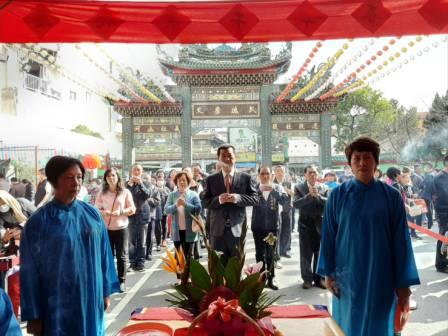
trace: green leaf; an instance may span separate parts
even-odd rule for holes
[[[230,258],[227,264],[225,269],[224,274],[226,281],[226,287],[227,287],[235,291],[238,291],[238,287],[240,282],[241,276],[241,266],[238,258],[237,257],[234,257]]]
[[[190,269],[190,275],[192,284],[197,287],[206,291],[209,291],[212,287],[210,276],[207,272],[205,268],[196,260],[193,259],[189,262],[191,262]]]
[[[258,273],[247,276],[243,281],[240,282],[239,288],[239,292],[242,292],[243,290],[247,290],[252,288],[256,286],[259,281],[259,273]]]
[[[215,287],[224,285],[224,275],[225,271],[224,267],[220,258],[215,250],[212,250],[209,254],[209,270],[212,280],[213,280],[212,287]]]
[[[187,289],[189,293],[191,298],[195,301],[195,305],[199,306],[199,303],[203,297],[207,292],[204,291],[190,284],[188,284],[187,287]]]
[[[172,287],[177,291],[175,292],[177,292],[183,295],[184,296],[188,297],[188,292],[189,294],[187,287],[185,285],[181,284],[177,284]]]

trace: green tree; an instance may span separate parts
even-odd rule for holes
[[[428,114],[424,122],[424,125],[427,130],[432,130],[430,129],[436,128],[442,124],[447,123],[448,119],[448,89],[444,96],[440,97],[437,92],[435,96]]]
[[[36,175],[35,169],[33,166],[25,162],[17,161],[13,160],[11,163],[13,165],[16,177],[21,180],[23,179],[27,179],[32,182],[36,181],[35,180],[35,173]]]
[[[98,138],[103,139],[103,136],[98,132],[93,131],[88,127],[84,125],[78,125],[73,129],[70,131],[91,136]]]
[[[344,96],[337,105],[335,112],[335,119],[336,133],[333,135],[337,138],[335,146],[337,151],[342,151],[348,143],[358,136],[368,136],[377,139],[384,134],[385,128],[396,123],[398,118],[394,104],[389,100],[383,97],[382,93],[369,87],[367,87]]]
[[[436,163],[448,154],[448,89],[444,96],[439,96],[438,92],[435,96],[428,114],[423,125],[426,129],[426,133],[423,139],[419,144],[424,154],[424,159],[434,160]]]

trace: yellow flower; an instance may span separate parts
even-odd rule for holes
[[[182,274],[184,272],[185,268],[185,256],[183,251],[182,246],[180,246],[180,250],[176,250],[176,256],[178,263],[178,269],[180,274]]]
[[[175,249],[175,255],[167,249],[166,248],[167,257],[162,257],[163,262],[162,267],[165,270],[171,273],[181,274],[184,272],[185,268],[185,256],[182,247],[180,247],[180,250]]]

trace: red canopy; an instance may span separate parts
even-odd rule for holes
[[[350,37],[395,36],[410,34],[435,34],[448,32],[448,0],[314,0],[300,1],[296,0],[202,1],[179,2],[175,1],[144,2],[140,1],[36,0],[0,0],[0,42],[20,43],[29,42],[82,42],[189,43],[286,41],[291,40],[330,39]]]

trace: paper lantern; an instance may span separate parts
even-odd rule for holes
[[[86,155],[85,155],[82,161],[83,166],[87,169],[93,170],[94,169],[101,168],[101,161],[100,157],[96,154],[88,154]]]

